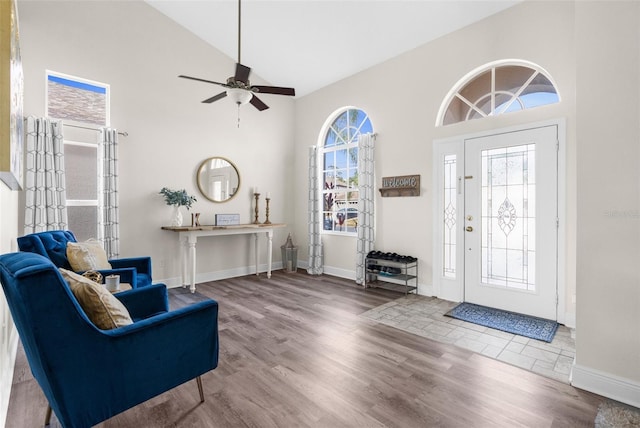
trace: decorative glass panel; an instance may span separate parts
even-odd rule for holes
[[[443,275],[448,278],[456,278],[456,226],[457,206],[456,155],[445,155],[443,172],[444,171],[443,192],[444,198],[443,203],[444,209],[443,224]]]
[[[481,281],[483,285],[501,286],[535,292],[535,209],[532,209],[535,201],[535,144],[519,146],[487,150],[482,150],[482,181],[481,238],[482,244]]]

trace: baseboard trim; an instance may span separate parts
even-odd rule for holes
[[[577,388],[583,389],[614,400],[640,408],[640,383],[635,382],[628,379],[619,377],[599,370],[579,365],[574,363],[572,370],[570,381],[571,385]]]
[[[196,285],[200,283],[226,279],[243,276],[254,274],[255,276],[255,265],[236,268],[218,271],[199,273],[196,274]],[[181,277],[174,277],[170,278],[166,278],[157,280],[154,280],[154,283],[164,283],[169,288],[177,288],[183,286]],[[258,273],[266,275],[267,269],[267,264],[263,264],[258,266]],[[282,262],[273,262],[271,269],[272,271],[282,269]]]
[[[204,282],[213,281],[255,274],[255,266],[247,266],[238,268],[219,271],[200,273],[196,274],[196,284]],[[324,266],[324,274],[326,274],[355,281],[356,276],[355,271],[351,270],[328,266]],[[157,280],[157,282],[166,284],[168,288],[173,288],[182,287],[182,281],[180,277],[174,277]],[[433,285],[427,284],[418,284],[418,294],[425,296],[434,296],[434,289]],[[307,262],[298,260],[298,268],[305,269],[309,266]],[[272,270],[282,269],[282,262],[274,262],[272,265]],[[259,265],[259,272],[264,273],[267,269],[267,264]]]
[[[323,269],[324,273],[330,275],[355,281],[356,277],[355,271],[327,266],[325,265]]]

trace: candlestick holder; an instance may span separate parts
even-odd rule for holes
[[[266,205],[266,219],[264,223],[265,224],[271,224],[270,220],[269,219],[269,210],[270,212],[269,206],[271,198],[267,197],[266,199],[265,197]]]
[[[259,224],[259,209],[258,204],[260,193],[254,193],[255,203],[255,210],[254,208],[255,214],[255,218],[253,222],[253,224]]]

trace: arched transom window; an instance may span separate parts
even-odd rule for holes
[[[355,233],[357,229],[358,211],[358,140],[360,135],[373,132],[371,121],[365,112],[356,108],[349,107],[338,110],[327,122],[320,150],[322,169],[321,175],[322,183],[321,189],[323,201],[323,231],[351,234]]]
[[[473,71],[459,81],[449,93],[442,104],[435,126],[440,126],[507,113],[559,102],[559,94],[550,76],[540,67],[532,63],[523,61],[500,61],[483,66]]]

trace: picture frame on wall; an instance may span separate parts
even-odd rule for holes
[[[21,190],[24,176],[24,140],[23,107],[23,74],[20,54],[18,20],[17,0],[0,1],[0,179],[12,190]]]

